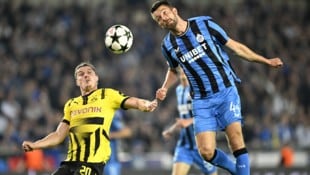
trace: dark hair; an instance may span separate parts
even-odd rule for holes
[[[152,5],[150,11],[152,14],[159,6],[164,5],[171,6],[170,3],[166,0],[157,0],[159,1],[155,1]]]

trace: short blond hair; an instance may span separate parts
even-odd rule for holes
[[[76,75],[79,68],[87,66],[90,67],[97,75],[96,69],[94,65],[88,62],[82,62],[75,67],[74,76],[76,79]]]

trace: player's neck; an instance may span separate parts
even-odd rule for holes
[[[81,94],[82,96],[86,96],[90,94],[96,90],[98,89],[96,88],[92,88],[94,89],[83,89],[85,90],[81,89]]]
[[[188,26],[188,21],[186,21],[180,18],[179,21],[179,22],[176,27],[175,31],[173,33],[178,36],[180,36],[184,34],[185,33],[186,33]]]

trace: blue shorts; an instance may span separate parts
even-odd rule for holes
[[[211,174],[217,170],[217,168],[213,165],[203,160],[198,151],[198,149],[190,149],[183,147],[177,146],[174,153],[174,160],[173,158],[174,163],[178,162],[182,162],[188,164],[188,165],[192,165],[194,164],[198,166],[201,171],[205,174]]]
[[[236,87],[234,86],[228,88],[210,96],[206,98],[200,99],[194,99],[193,102],[194,129],[196,134],[207,131],[223,131],[230,124],[234,122],[242,122],[240,98]]]

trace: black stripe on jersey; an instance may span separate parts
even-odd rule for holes
[[[190,149],[193,149],[194,145],[193,140],[191,136],[191,134],[188,126],[186,129],[185,127],[186,136],[190,144]],[[184,96],[188,94],[186,94],[186,90],[184,87],[182,94],[182,104],[187,104],[187,105],[191,104],[191,101],[190,100],[186,100],[186,103],[185,101],[186,97]],[[188,119],[187,117],[184,118]],[[189,116],[190,118],[192,117],[190,116]]]
[[[232,65],[230,61],[229,60],[227,61],[230,68],[235,75],[237,75],[235,70]]]
[[[73,98],[69,100],[71,101],[68,102],[68,106],[71,106],[71,102],[72,103],[74,99]]]
[[[181,104],[185,104],[184,100],[185,98],[184,97],[186,89],[184,87],[181,95]],[[181,144],[183,147],[186,143],[185,139],[187,138],[183,137],[181,143]],[[183,114],[182,117],[183,118],[185,119],[186,117],[187,116]]]
[[[70,146],[69,150],[74,150],[73,149],[73,143],[74,145],[73,141],[74,142],[72,137],[74,136],[72,136],[73,134],[71,136],[71,133],[69,133]],[[73,152],[71,151],[69,153],[68,151],[68,156],[70,161],[73,161]]]
[[[95,155],[100,145],[100,129],[98,128],[95,132],[95,144],[94,153]]]
[[[191,136],[190,129],[189,128],[190,126],[184,129],[186,129],[186,134],[190,144],[190,149],[193,149],[194,148],[193,144],[194,146],[193,140]]]
[[[97,124],[102,125],[104,122],[104,118],[100,117],[91,117],[93,118],[89,118],[83,119],[82,123],[85,124]]]
[[[77,148],[75,160],[80,160],[79,157],[80,159],[81,147],[81,146],[79,142],[78,143],[78,139],[76,135],[74,134],[72,134],[73,138],[73,142],[76,144]],[[73,155],[72,158],[73,159],[74,159]]]
[[[86,124],[101,125],[104,124],[104,118],[98,117],[95,117],[91,118],[83,119],[81,122],[83,125]],[[75,132],[76,132],[79,126],[75,126],[71,128],[70,129],[69,131],[74,133]]]
[[[88,102],[88,95],[84,96],[82,96],[83,101],[83,105],[86,105]]]
[[[105,97],[105,88],[102,88],[101,91],[101,99],[104,99]]]
[[[205,73],[207,75],[210,82],[213,93],[215,93],[219,91],[218,85],[215,77],[213,72],[212,71],[204,61],[200,59],[199,58],[196,62],[201,66]],[[198,26],[196,22],[197,21],[192,21],[191,20],[190,25],[192,29],[192,31],[195,35],[199,34],[202,35]],[[207,42],[204,41],[207,48],[206,50],[206,54],[210,57],[213,62],[215,63],[216,58],[215,56],[208,45],[207,46]],[[194,47],[190,48],[193,49],[193,48]],[[188,42],[190,42],[189,40]]]
[[[166,46],[166,45],[163,44],[162,47],[164,51],[164,55],[165,53],[167,55],[166,60],[167,58],[168,62],[172,64],[172,67],[177,67],[178,66],[178,62],[174,60],[171,59],[173,58],[171,54],[168,50]]]
[[[206,24],[207,28],[211,34],[212,35],[216,37],[222,45],[225,45],[227,41],[218,31],[213,29],[214,28],[209,27],[209,25],[208,21],[205,21],[205,26]],[[213,22],[215,21],[212,20],[208,20]]]
[[[85,148],[84,158],[84,162],[87,162],[88,160],[88,158],[90,154],[90,150],[89,151],[90,148],[90,143],[91,137],[90,139],[91,133],[86,133],[86,136],[84,138]],[[89,148],[89,149],[85,149],[87,148]]]
[[[201,97],[205,97],[207,95],[205,89],[204,84],[203,86],[203,82],[202,80],[195,70],[192,68],[188,62],[184,62],[183,64],[193,77],[195,80],[199,88],[200,94],[201,92]],[[176,49],[177,51],[178,44],[177,46],[176,37],[171,34],[170,35],[170,41],[175,51]],[[180,52],[176,52],[177,57],[180,58],[182,57],[182,53]],[[192,90],[193,89],[192,86],[191,82],[190,85]],[[195,94],[190,94],[193,95]]]
[[[105,137],[106,139],[110,141],[110,139],[106,131],[105,131],[103,128],[102,133]]]
[[[210,50],[211,58],[213,62],[216,66],[222,78],[225,85],[225,87],[227,87],[231,86],[231,84],[226,73],[225,72],[224,67],[223,69],[223,64],[220,62],[218,60],[207,44],[207,41],[206,44],[207,48],[208,46],[208,50]],[[219,32],[209,27],[208,21],[205,21],[205,25],[208,30],[209,31],[211,35],[215,36],[219,41],[224,43],[226,42],[222,40],[226,40],[218,33]],[[218,54],[220,56],[220,60],[221,58],[222,62],[224,62],[224,58],[222,58],[218,47],[216,47]],[[215,45],[216,46],[214,39],[211,37],[212,40]]]

